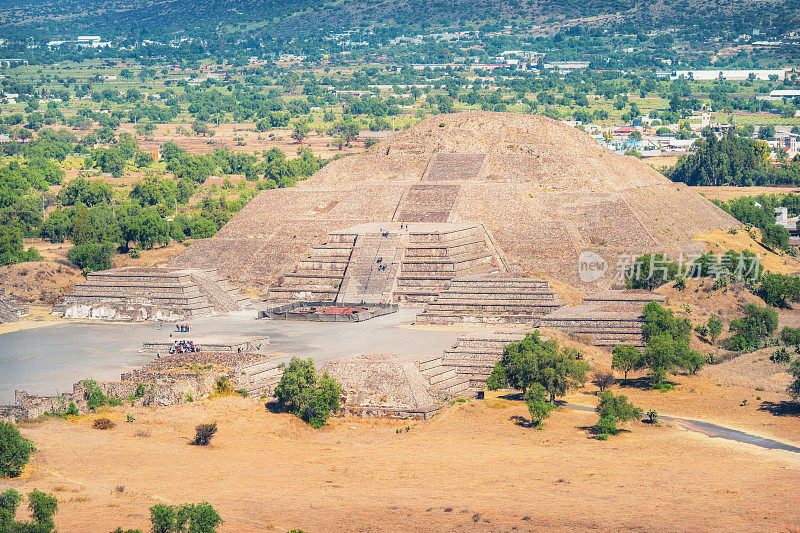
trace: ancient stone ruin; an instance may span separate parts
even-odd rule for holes
[[[370,355],[344,360],[327,362],[319,371],[327,372],[342,385],[343,395],[341,406],[342,415],[421,419],[430,418],[442,405],[443,396],[437,394],[437,390],[429,389],[429,383],[420,371],[418,363],[403,360],[396,356],[386,355]]]
[[[86,283],[76,286],[75,291],[64,298],[63,307],[64,316],[70,318],[94,318],[108,320],[126,320],[131,321],[169,319],[188,319],[226,313],[244,308],[248,301],[215,270],[132,267],[124,267],[88,274]]]
[[[29,315],[29,308],[26,306],[21,304],[16,300],[5,295],[4,289],[0,287],[0,323],[11,322],[19,320],[22,317]]]
[[[270,286],[270,298],[292,300],[300,293],[311,293],[305,299],[323,300],[360,295],[365,299],[432,300],[453,279],[477,272],[450,271],[459,261],[445,265],[451,258],[474,255],[474,267],[485,261],[488,269],[514,276],[535,275],[569,284],[585,292],[613,288],[617,266],[628,257],[655,251],[676,257],[681,253],[705,253],[705,247],[693,237],[715,229],[726,230],[739,224],[732,217],[684,185],[674,183],[639,160],[611,153],[579,130],[542,116],[481,112],[467,112],[428,118],[411,129],[399,132],[364,153],[334,161],[296,187],[262,191],[212,238],[195,243],[174,260],[174,267],[219,268],[222,273],[249,284]],[[579,276],[579,259],[585,251],[595,254],[609,269],[593,279]],[[463,228],[457,240],[476,239],[473,245],[443,247],[457,228]],[[401,224],[431,224],[418,234],[396,231]],[[385,258],[387,269],[374,272],[376,255]],[[390,230],[389,237],[376,237],[381,228]],[[356,271],[347,276],[348,264]]]

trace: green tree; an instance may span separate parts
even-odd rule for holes
[[[775,224],[771,224],[762,229],[762,244],[770,248],[776,249],[787,250],[789,241],[789,234],[787,229],[781,226]]]
[[[800,302],[800,280],[797,276],[768,273],[762,276],[757,293],[767,304],[775,307],[788,308],[788,302]]]
[[[600,400],[596,409],[599,416],[598,422],[595,426],[595,430],[602,435],[615,434],[619,432],[616,424],[642,418],[642,409],[633,406],[624,395],[614,396],[612,392],[608,391],[600,392]]]
[[[547,391],[540,383],[534,383],[526,392],[524,398],[530,414],[532,423],[538,426],[540,426],[543,419],[548,418],[555,405],[546,399]]]
[[[709,319],[707,327],[708,327],[708,332],[712,342],[714,345],[722,332],[723,328],[723,324],[719,317],[713,314]]]
[[[686,369],[690,372],[696,372],[702,364],[702,357],[690,349],[690,342],[692,327],[688,319],[675,317],[671,310],[665,308],[656,302],[650,302],[643,308],[644,322],[642,328],[643,337],[647,344],[643,356],[643,363],[651,372],[651,382],[653,386],[657,386],[664,381],[668,372],[672,372],[677,366]]]
[[[761,347],[764,339],[772,335],[777,328],[778,324],[778,316],[776,311],[766,307],[762,308],[752,303],[745,306],[745,317],[731,321],[730,326],[730,330],[736,333],[729,339],[730,347],[737,351],[750,351],[755,350]]]
[[[13,489],[8,489],[0,494],[0,531],[4,532],[11,531],[12,523],[13,525],[17,509],[22,498],[19,492]]]
[[[535,383],[540,384],[549,393],[551,403],[559,396],[563,396],[569,387],[581,384],[585,381],[588,364],[582,360],[582,354],[576,350],[566,348],[559,350],[558,343],[554,340],[542,341],[538,331],[526,335],[522,341],[510,344],[504,348],[504,353],[499,365],[490,376],[488,383],[493,386],[503,382],[512,388],[520,390],[524,393]],[[501,374],[505,375],[504,381]]]
[[[176,522],[176,511],[175,507],[162,504],[158,504],[150,508],[150,512],[152,529],[152,533],[170,533],[176,531],[175,520]]]
[[[223,521],[219,514],[211,505],[206,502],[198,504],[184,504],[179,507],[176,512],[175,519],[176,527],[175,531],[179,533],[185,531],[189,533],[215,533],[217,528]]]
[[[73,247],[67,254],[67,258],[85,272],[92,272],[109,269],[112,265],[111,258],[115,251],[115,244],[107,242],[102,243],[88,242]]]
[[[0,422],[0,478],[13,477],[18,477],[21,473],[23,468],[29,460],[31,452],[36,450],[34,446],[29,440],[22,437],[19,431],[12,423]]]
[[[787,392],[796,400],[800,397],[800,356],[791,363],[788,370],[794,380],[787,388]]]
[[[616,369],[624,373],[624,378],[627,382],[627,376],[629,372],[641,368],[643,364],[643,357],[641,352],[633,346],[627,345],[618,345],[613,349],[612,356],[612,368]]]
[[[326,373],[318,380],[314,364],[312,359],[304,360],[297,358],[292,358],[288,366],[284,366],[284,374],[275,389],[275,397],[283,408],[293,413],[314,427],[318,428],[323,426],[332,413],[338,412],[341,393],[341,386]]]
[[[28,505],[33,523],[37,526],[37,531],[50,531],[54,529],[55,525],[53,519],[53,515],[57,512],[58,504],[57,499],[53,496],[44,493],[37,490],[35,490],[28,495]]]
[[[325,372],[319,380],[316,387],[309,396],[305,404],[301,409],[301,418],[307,422],[313,427],[318,428],[323,427],[331,413],[335,413],[339,411],[340,404],[341,386]]]
[[[203,217],[197,217],[191,221],[191,235],[193,239],[211,238],[218,230],[216,225],[214,222]]]
[[[307,122],[301,121],[297,121],[293,123],[293,129],[291,137],[296,140],[300,143],[306,138],[307,138],[310,130]]]

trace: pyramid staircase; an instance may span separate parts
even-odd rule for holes
[[[337,303],[343,304],[362,303],[382,303],[391,301],[397,275],[400,270],[408,236],[401,233],[390,233],[386,235],[379,233],[373,232],[358,236],[343,279],[340,291],[336,299]]]
[[[331,302],[335,301],[343,282],[345,271],[351,258],[358,235],[358,233],[336,232],[329,234],[327,242],[319,246],[313,248],[307,257],[299,262],[291,273],[285,274],[279,284],[271,287],[267,299],[274,302],[286,302],[298,300],[303,300],[319,302]]]
[[[444,290],[432,302],[428,303],[424,311],[417,315],[417,322],[433,324],[450,324],[458,322],[493,323],[519,323],[537,326],[542,316],[546,315],[557,309],[562,305],[546,280],[534,278],[523,278],[490,276],[453,279],[448,288]]]
[[[273,302],[283,302],[301,300],[317,302],[370,303],[397,301],[419,302],[433,300],[454,278],[487,273],[492,270],[492,257],[484,230],[479,225],[440,223],[401,223],[392,222],[384,224],[370,223],[330,233],[325,244],[313,248],[308,256],[297,264],[293,271],[284,275],[277,285],[271,287],[267,299]]]
[[[481,226],[468,224],[422,224],[412,225],[401,271],[398,277],[395,298],[400,301],[415,302],[428,302],[433,300],[448,287],[453,279],[470,275],[485,274],[492,270],[492,254],[487,244],[485,232]]]

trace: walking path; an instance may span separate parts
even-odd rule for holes
[[[784,450],[796,453],[800,453],[800,447],[792,445],[771,439],[765,438],[711,423],[695,420],[676,417],[659,415],[659,419],[671,422],[684,429],[700,433],[712,438],[719,438],[753,445],[768,449]],[[595,412],[594,408],[580,405],[564,403],[558,406],[578,411]]]

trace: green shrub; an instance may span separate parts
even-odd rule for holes
[[[229,395],[233,393],[233,385],[229,377],[225,375],[221,375],[216,378],[214,388],[216,393],[222,395]]]
[[[190,444],[202,446],[207,446],[214,435],[217,431],[217,423],[211,423],[209,424],[201,424],[196,427],[196,435],[194,439]]]
[[[795,379],[787,388],[787,392],[796,400],[800,397],[800,356],[793,361],[789,367],[789,371],[790,375]]]
[[[78,408],[74,402],[70,402],[70,403],[66,411],[65,410],[65,415],[67,415],[78,416],[79,414]]]
[[[94,410],[105,405],[116,406],[120,406],[123,400],[110,396],[106,396],[96,381],[89,379],[83,382],[85,390],[84,397],[87,402],[87,406],[90,410]]]
[[[657,424],[658,422],[658,414],[656,410],[654,409],[650,409],[647,413],[648,418],[652,425],[653,424]]]
[[[20,493],[13,489],[8,489],[0,494],[0,531],[5,532],[10,531],[15,517],[18,506],[22,498]]]
[[[187,532],[192,533],[215,533],[218,526],[224,522],[215,509],[205,501],[199,504],[184,504],[180,506],[171,506],[159,504],[150,508],[152,532],[157,533]]]
[[[12,477],[16,477],[20,475],[23,468],[29,461],[31,452],[35,450],[34,445],[28,440],[22,437],[19,431],[12,423],[0,422],[0,478]]]
[[[800,280],[797,276],[768,273],[763,276],[755,293],[764,300],[766,304],[775,307],[784,308],[788,307],[788,302],[800,302]]]
[[[709,319],[707,327],[710,338],[712,344],[715,344],[719,336],[722,332],[723,324],[719,317],[712,315]]]
[[[53,515],[57,512],[58,503],[56,498],[37,490],[35,490],[28,495],[29,509],[33,523],[38,526],[36,531],[50,531],[54,529]]]
[[[639,289],[652,290],[669,281],[676,279],[679,271],[679,266],[675,263],[670,261],[662,254],[644,254],[635,260],[631,266],[625,273],[625,279],[626,287],[630,289]]]

